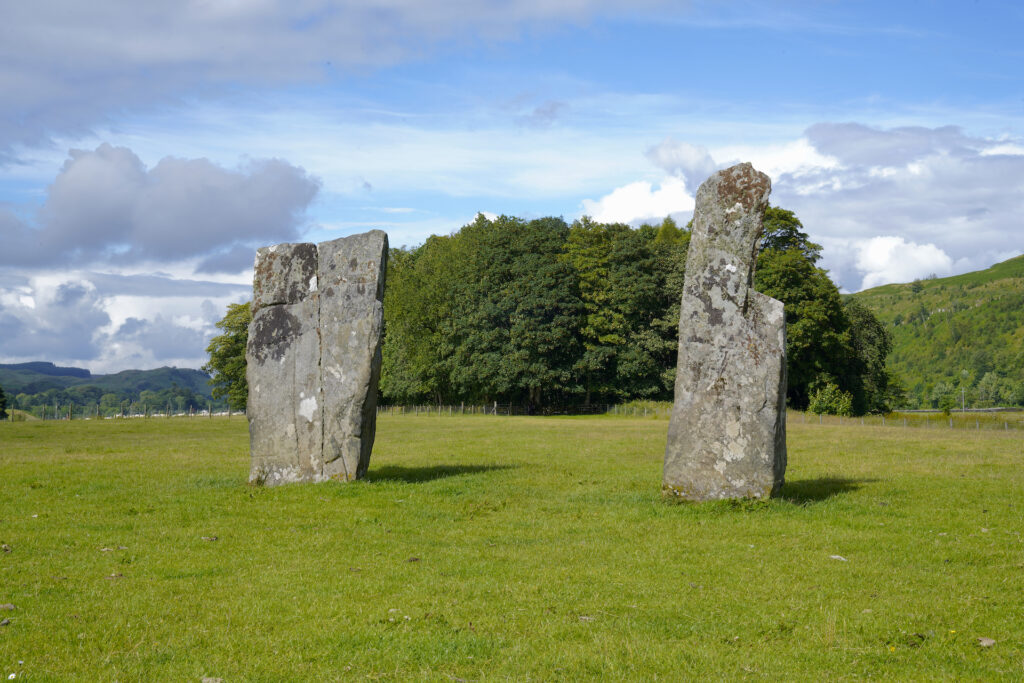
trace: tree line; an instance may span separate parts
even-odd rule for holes
[[[449,236],[432,236],[420,247],[391,249],[385,291],[385,330],[379,400],[384,404],[496,402],[535,406],[672,399],[678,338],[679,308],[691,231],[669,219],[635,228],[619,223],[600,223],[585,217],[570,224],[560,218],[525,219],[507,216],[491,219],[479,214],[475,220]],[[775,206],[768,209],[755,274],[754,288],[785,303],[787,326],[788,401],[792,408],[847,414],[884,411],[897,407],[903,391],[899,382],[885,368],[891,346],[890,334],[867,308],[853,300],[843,301],[828,274],[817,265],[822,247],[810,241],[795,213]],[[208,350],[215,396],[227,398],[236,409],[245,406],[244,348],[250,314],[248,304],[232,304]]]
[[[183,412],[205,410],[211,405],[210,400],[188,388],[175,385],[161,390],[123,391],[105,391],[101,388],[89,385],[69,387],[65,389],[51,388],[41,392],[31,393],[22,392],[0,400],[0,411],[16,409],[38,418],[47,418],[67,415],[70,409],[75,416],[107,416],[171,412]],[[222,401],[213,401],[213,409],[227,408],[227,404]],[[4,395],[0,388],[0,396]]]

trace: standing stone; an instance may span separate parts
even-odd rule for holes
[[[319,244],[283,244],[259,249],[255,263],[253,314],[246,353],[251,454],[250,481],[272,485],[299,481],[350,480],[362,477],[367,470],[375,434],[376,398],[381,360],[382,305],[388,244],[386,234],[378,230]]]
[[[679,344],[674,403],[664,463],[663,488],[665,495],[693,501],[729,498],[764,498],[778,493],[783,483],[786,460],[785,417],[786,373],[784,304],[751,289],[764,212],[770,192],[770,179],[745,162],[714,174],[698,189],[680,312]]]

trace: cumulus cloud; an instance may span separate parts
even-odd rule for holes
[[[944,276],[950,274],[954,262],[944,251],[933,244],[917,244],[896,236],[879,236],[861,242],[856,245],[856,266],[864,275],[861,285],[863,289],[894,282],[905,282],[930,275]]]
[[[54,271],[28,276],[7,273],[0,281],[0,329],[4,330],[0,353],[0,362],[18,362],[43,359],[59,363],[89,367],[94,372],[116,371],[130,367],[143,369],[167,365],[198,367],[206,361],[205,349],[216,330],[215,323],[223,317],[227,304],[245,300],[249,295],[249,285],[181,280],[155,275],[125,275],[79,271],[69,273]]]
[[[174,360],[183,359],[195,368],[202,364],[195,361],[204,358],[204,350],[210,339],[210,330],[184,325],[160,314],[151,319],[129,318],[112,333],[104,337],[110,353],[133,366],[150,365],[155,361],[161,365],[172,364]]]
[[[96,357],[102,351],[98,331],[110,322],[110,317],[104,309],[101,298],[91,283],[81,280],[69,280],[35,288],[23,287],[13,291],[0,291],[0,327],[4,329],[3,350],[4,356],[20,359],[43,359],[58,358],[63,360],[80,361]]]
[[[503,41],[515,38],[522,30],[585,20],[660,2],[654,0],[623,2],[616,0],[467,0],[456,3],[426,3],[421,0],[308,0],[301,2],[239,2],[235,0],[149,0],[129,6],[117,0],[6,2],[0,29],[0,93],[0,154],[17,144],[36,144],[56,132],[79,133],[103,119],[108,112],[143,107],[204,88],[240,83],[271,85],[319,81],[336,73],[388,65],[420,57],[444,41]]]
[[[661,219],[669,215],[693,211],[694,199],[688,192],[685,180],[671,176],[663,179],[656,190],[651,182],[643,181],[634,182],[618,188],[598,200],[582,200],[584,213],[601,222],[637,223],[644,220]]]
[[[656,166],[671,174],[676,175],[684,179],[688,188],[695,192],[702,182],[719,168],[708,149],[702,146],[677,141],[669,137],[647,151],[647,158]]]
[[[823,264],[849,289],[911,279],[933,272],[961,272],[981,268],[1021,253],[1021,243],[1010,236],[1020,234],[1024,203],[1024,190],[1018,180],[1024,176],[1024,154],[1016,153],[1021,141],[970,136],[952,125],[936,128],[908,127],[881,129],[853,123],[813,125],[806,132],[807,142],[815,151],[831,160],[829,166],[803,167],[781,172],[774,180],[773,202],[796,211],[812,236],[825,244]],[[893,264],[884,265],[885,250],[891,249]],[[907,259],[903,270],[894,262],[901,258]],[[904,240],[897,247],[892,239]]]
[[[1024,190],[1018,180],[1024,176],[1024,141],[1004,136],[993,139],[969,135],[957,126],[877,128],[857,123],[820,123],[810,126],[800,139],[762,146],[732,146],[710,149],[668,138],[646,152],[651,164],[684,180],[691,191],[716,169],[746,160],[773,177],[772,203],[796,211],[812,238],[824,245],[822,264],[840,285],[849,291],[936,274],[943,275],[979,269],[1022,253],[1022,243],[1010,237],[1020,234],[1024,203]],[[638,207],[658,205],[649,184],[633,183],[617,189],[597,202],[584,202],[588,211],[628,221],[632,215],[658,213],[654,208],[643,211]]]
[[[0,214],[0,237],[7,247],[0,255],[0,266],[103,261],[122,264],[137,261],[172,261],[216,253],[223,258],[207,258],[205,272],[230,267],[236,271],[238,246],[255,242],[279,242],[297,239],[305,210],[318,191],[319,183],[302,169],[277,159],[250,161],[237,169],[225,169],[205,159],[164,158],[149,170],[130,149],[102,144],[94,151],[74,150],[51,186],[38,215],[38,226],[30,226],[11,214]]]

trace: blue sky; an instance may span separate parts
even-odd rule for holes
[[[0,211],[0,362],[47,359],[103,371],[164,365],[197,366],[227,302],[247,299],[254,247],[282,241],[322,240],[382,227],[395,245],[417,245],[431,234],[449,234],[481,212],[630,222],[690,217],[695,189],[715,168],[748,160],[773,177],[773,202],[797,212],[811,236],[825,246],[823,264],[846,291],[919,277],[970,271],[1022,253],[1020,216],[1024,214],[1024,10],[1012,2],[689,2],[568,0],[490,2],[202,0],[146,2],[43,0],[0,9]]]

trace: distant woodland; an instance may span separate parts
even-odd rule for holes
[[[482,215],[450,236],[432,237],[419,247],[392,249],[387,270],[381,399],[384,404],[502,403],[536,407],[621,402],[639,399],[670,400],[673,392],[680,304],[690,232],[669,220],[637,228],[582,219],[570,224],[552,217],[529,220],[505,216],[491,220]],[[821,247],[809,241],[795,214],[773,206],[767,212],[754,286],[786,304],[789,399],[791,406],[847,414],[889,410],[900,398],[885,364],[892,340],[871,311],[854,300],[844,302],[826,272],[816,266]],[[249,314],[248,305],[233,305],[219,325],[224,332],[210,344],[211,360],[206,369],[214,374],[214,395],[227,397],[237,408],[245,404],[244,343]]]
[[[893,347],[889,360],[891,369],[904,379],[908,407],[949,409],[962,407],[1024,406],[1024,255],[983,270],[947,278],[931,278],[910,283],[888,285],[861,292],[852,297],[874,312],[891,334]]]
[[[61,367],[48,362],[25,363],[0,365],[0,386],[8,410],[15,409],[36,417],[66,416],[71,409],[73,416],[105,416],[132,414],[199,411],[211,406],[215,409],[227,409],[227,401],[212,398],[208,374],[195,369],[161,368],[150,370],[130,370],[108,375],[94,375],[82,368]]]
[[[482,216],[449,236],[431,238],[417,248],[392,248],[388,266],[380,401],[385,404],[509,403],[533,407],[623,402],[642,399],[671,400],[677,350],[678,314],[690,233],[670,219],[637,228],[582,219],[570,224],[559,218],[524,219],[502,216],[492,220]],[[949,409],[962,407],[1024,406],[1024,256],[975,273],[885,286],[843,297],[817,263],[821,248],[809,240],[797,216],[783,208],[769,207],[755,277],[755,288],[784,302],[787,319],[788,402],[792,408],[844,414],[888,411],[899,407]],[[6,406],[41,415],[73,408],[78,413],[104,415],[231,407],[243,410],[246,398],[244,350],[250,314],[248,304],[232,304],[209,348],[210,360],[202,371],[167,368],[94,377],[84,370],[39,363],[0,366]]]

